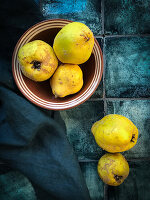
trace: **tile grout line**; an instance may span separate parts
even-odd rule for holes
[[[117,97],[119,98],[116,97],[112,98],[106,97],[104,98],[93,98],[92,100],[92,98],[87,101],[95,101],[104,100],[105,99],[107,101],[119,101],[117,100],[121,101],[125,101],[130,100],[130,101],[139,100],[150,100],[150,97],[146,97],[148,98],[144,97],[143,98],[141,97],[137,98],[139,97],[135,98],[137,97],[133,98],[135,97],[129,97],[121,98]]]
[[[116,35],[118,34],[114,35],[105,35],[101,34],[99,35],[95,35],[95,38],[105,38],[103,37],[108,38],[115,38],[128,37],[150,37],[150,34],[131,34],[123,35],[125,34],[121,35]],[[102,31],[103,31],[103,30],[102,29]]]
[[[41,10],[42,5],[42,1],[41,3],[42,0],[39,0],[39,6],[41,14],[42,14],[42,8]]]
[[[105,96],[105,65],[106,67],[105,62],[105,50],[104,49],[105,43],[104,28],[104,0],[102,0],[101,3],[101,9],[102,23],[102,32],[103,36],[102,34],[103,42],[103,98],[102,99],[104,103],[104,117],[106,114],[106,110],[107,108]]]
[[[105,98],[110,101],[113,100],[150,100],[150,97],[146,97],[148,98],[144,97],[136,97],[138,98],[134,97],[127,97],[121,98],[117,97],[119,98]]]
[[[102,97],[104,104],[104,117],[107,113],[107,109],[106,96],[105,80],[105,76],[106,66],[105,51],[105,36],[103,39],[103,99]]]
[[[105,41],[103,36],[103,80],[102,78],[103,82],[103,98],[102,98],[104,102],[104,116],[105,114],[105,57],[104,53],[105,55],[104,48]],[[104,0],[101,0],[101,10],[102,24],[102,34],[104,37]]]
[[[43,0],[39,0],[39,5],[40,11],[43,17],[42,7],[42,4]],[[44,18],[44,20],[45,20],[45,19]]]
[[[150,161],[150,157],[143,157],[139,158],[126,158],[127,161],[132,162],[137,162],[146,161]],[[79,163],[89,163],[96,162],[96,163],[100,160],[98,159],[93,159],[89,160],[78,160]],[[126,157],[126,156],[125,155],[125,157]]]
[[[106,184],[104,184],[104,200],[108,200],[108,185]]]
[[[102,19],[102,25],[103,41],[103,94],[104,110],[104,117],[107,113],[107,108],[106,97],[105,82],[105,72],[106,68],[105,55],[105,39],[104,24],[104,0],[102,0],[101,3]],[[104,183],[103,190],[104,194],[103,198],[104,200],[108,200],[108,186],[105,184]]]
[[[105,52],[104,51],[105,39],[103,39],[103,100],[105,97]]]
[[[102,36],[104,36],[104,0],[102,0],[101,3],[101,14],[102,22],[101,20],[102,26]]]
[[[104,116],[107,115],[107,109],[106,94],[105,79],[106,66],[105,51],[105,39],[104,37],[103,50],[103,94],[104,108]]]
[[[123,37],[150,37],[150,34],[130,34],[124,35],[126,34],[118,35],[120,34],[116,35],[105,35],[106,38],[109,38],[120,37],[118,38]]]

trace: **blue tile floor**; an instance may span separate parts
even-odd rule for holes
[[[95,160],[100,159],[98,158],[102,156],[103,150],[97,146],[97,145],[92,134],[91,135],[91,130],[92,124],[96,121],[100,119],[104,116],[103,109],[104,111],[104,106],[103,101],[92,101],[92,100],[86,102],[75,108],[68,110],[64,111],[60,111],[60,115],[64,122],[66,127],[66,131],[69,139],[77,155],[80,162],[84,161]],[[54,117],[56,117],[57,113],[56,111]]]
[[[67,20],[78,21],[86,24],[88,23],[89,28],[92,29],[95,35],[99,35],[102,34],[102,22],[101,5],[101,1],[97,0],[92,1],[90,0],[73,0],[65,1],[67,0],[51,1],[43,0],[41,4],[41,8],[43,15],[46,19],[58,18],[69,19]]]
[[[105,28],[105,34],[110,34],[108,35],[117,34],[121,34],[119,35],[126,34],[149,34],[150,32],[150,5],[150,0],[144,0],[146,1],[140,0],[134,0],[136,1],[130,0],[104,0],[105,4],[104,5],[104,12],[105,22],[104,20]]]
[[[139,37],[141,36],[136,37],[132,36],[133,37],[120,37],[106,38],[105,41],[106,75],[105,73],[106,97],[143,97],[150,97],[150,80],[149,82],[150,74],[150,36],[144,37]]]
[[[115,200],[138,199],[147,200],[150,195],[150,186],[147,181],[150,180],[149,170],[150,162],[150,150],[149,143],[150,137],[149,133],[150,127],[150,22],[150,0],[143,1],[113,0],[88,0],[66,1],[62,0],[58,1],[51,1],[43,0],[41,4],[41,10],[45,19],[58,18],[62,18],[85,23],[93,32],[99,43],[103,53],[104,63],[104,71],[102,81],[94,94],[88,101],[74,109],[54,113],[54,119],[61,118],[66,129],[67,135],[69,140],[72,145],[77,156],[92,200]],[[100,119],[105,115],[114,113],[124,115],[133,121],[139,130],[139,138],[136,146],[130,150],[123,153],[129,162],[130,168],[130,173],[128,179],[120,186],[115,188],[106,186],[97,175],[97,163],[99,159],[105,152],[99,147],[98,147],[91,133],[91,127],[94,122]],[[141,196],[145,193],[145,197]],[[147,173],[143,174],[145,170]]]
[[[85,179],[88,189],[93,200],[103,200],[104,198],[104,184],[99,178],[97,171],[97,162],[81,162],[80,164],[82,172],[83,170],[83,175]]]

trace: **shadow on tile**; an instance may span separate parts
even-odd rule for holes
[[[90,100],[93,99],[102,98],[103,96],[103,76],[102,78],[99,85],[97,89],[91,97]],[[104,43],[103,38],[96,38],[99,44],[102,51],[103,54],[103,41]]]
[[[36,198],[34,190],[31,184],[26,177],[25,177],[20,173],[16,171],[12,171],[8,173],[3,175],[0,175],[0,199],[3,200],[12,200],[16,199],[23,200],[36,200]]]
[[[150,100],[134,100],[130,101],[130,100],[121,101],[117,100],[118,101],[107,101],[107,114],[111,114],[115,113],[116,114],[120,114],[130,119],[137,127],[139,131],[139,135],[137,143],[133,148],[123,153],[126,157],[127,158],[135,158],[150,157],[150,144],[149,146],[150,136],[149,132],[150,128]]]
[[[104,198],[104,185],[100,178],[99,177],[97,171],[97,162],[92,162],[86,163],[88,162],[83,162],[79,164],[81,165],[80,166],[84,177],[90,194],[91,200],[103,200]]]
[[[149,71],[150,63],[150,37],[122,37],[120,38],[106,38],[105,50],[106,58],[106,72],[105,76],[106,94],[107,97],[150,97],[150,69]]]
[[[105,34],[146,34],[150,33],[150,6],[150,0],[142,1],[144,0],[133,1],[115,0],[105,0],[104,2],[104,6],[105,26],[104,24],[105,30]]]
[[[92,99],[96,99],[103,98],[103,76],[101,80],[101,81],[98,87],[94,93],[90,98],[89,100],[91,101]]]
[[[113,187],[109,186],[108,189],[108,200],[149,200],[150,194],[150,186],[149,182],[150,178],[150,161],[141,161],[143,162],[137,161],[139,162],[129,162],[130,170],[129,176],[127,178],[121,185],[117,187]]]
[[[102,34],[101,14],[101,1],[97,0],[94,1],[90,0],[79,0],[73,1],[75,0],[70,0],[69,2],[64,0],[54,1],[43,0],[41,4],[41,11],[46,19],[58,18],[69,19],[67,20],[78,21],[84,23],[93,31],[94,35],[97,35]]]
[[[88,101],[75,108],[69,110],[57,112],[55,112],[54,119],[57,119],[59,114],[66,127],[66,130],[68,138],[71,144],[72,144],[79,161],[88,160],[94,159],[95,160],[99,159],[103,152],[101,148],[97,145],[93,136],[91,132],[91,128],[94,122],[100,119],[104,116],[104,108],[103,101]]]

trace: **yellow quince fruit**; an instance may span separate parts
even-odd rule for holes
[[[82,88],[83,84],[83,74],[81,69],[78,65],[68,64],[61,64],[57,69],[56,71],[50,80],[50,84],[52,89],[52,91],[56,98],[57,97],[64,97],[68,95],[70,95],[76,93]]]
[[[98,145],[103,149],[109,152],[113,153],[117,152],[121,152],[126,151],[132,148],[136,144],[138,137],[138,130],[136,126],[127,118],[121,115],[115,114],[111,114],[104,117],[100,120],[94,123],[91,129],[92,132]]]
[[[54,40],[53,48],[57,57],[62,63],[81,64],[87,61],[91,55],[94,44],[94,36],[92,32],[85,24],[78,22],[73,22],[66,25],[59,31]]]
[[[115,154],[109,153],[107,153],[101,157],[98,163],[97,169],[100,177],[103,181],[105,183],[112,186],[117,186],[121,184],[127,177],[129,173],[129,167],[128,163],[122,154],[118,153],[113,153]]]
[[[34,41],[27,43],[20,48],[18,54],[18,60],[20,64],[21,70],[24,75],[30,79],[34,80],[35,81],[44,81],[48,79],[52,76],[58,65],[58,61],[56,56],[51,46],[45,42],[40,40],[34,40]]]

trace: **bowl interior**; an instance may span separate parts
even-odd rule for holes
[[[53,94],[51,89],[49,80],[41,82],[35,82],[29,79],[22,74],[24,80],[28,88],[37,96],[43,99],[44,100],[51,102],[57,102],[61,103],[72,100],[72,99],[76,98],[82,94],[89,86],[93,78],[95,70],[95,58],[93,53],[92,52],[91,56],[88,61],[83,64],[79,65],[81,68],[83,72],[83,79],[84,83],[82,88],[78,93],[64,97],[65,98],[55,98]],[[56,35],[60,29],[61,28],[53,28],[46,30],[42,31],[32,38],[30,41],[37,40],[37,39],[42,40],[53,46],[53,42]]]

